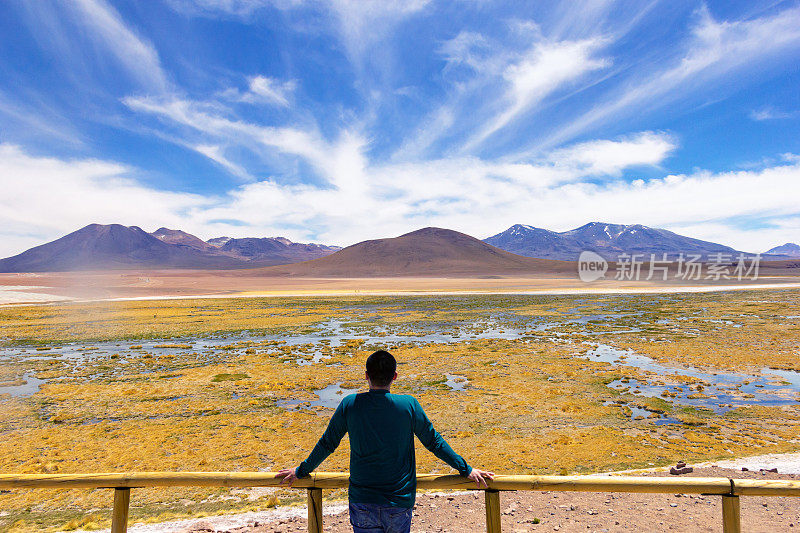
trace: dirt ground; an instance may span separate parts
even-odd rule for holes
[[[576,532],[580,531],[613,532],[666,531],[717,532],[722,531],[721,497],[679,494],[642,494],[555,492],[502,492],[501,497],[502,531],[517,533],[543,531]],[[483,495],[479,493],[430,493],[417,496],[411,532],[485,532],[485,512]],[[741,497],[742,530],[748,532],[800,531],[800,500],[786,497]],[[229,529],[218,529],[206,523],[186,528],[186,533],[263,533],[267,532],[298,533],[307,531],[306,519],[288,518],[279,521]],[[799,479],[797,475],[754,472],[717,468],[702,468],[687,476],[725,477],[767,479]],[[324,517],[324,530],[333,533],[351,532],[347,512],[338,514]],[[643,475],[668,476],[668,473],[648,473]]]
[[[215,297],[296,296],[384,295],[426,293],[492,293],[595,294],[635,292],[711,291],[718,290],[773,287],[798,287],[800,280],[794,271],[771,275],[768,270],[757,280],[732,280],[685,282],[670,280],[666,282],[601,280],[587,284],[579,280],[574,272],[566,272],[560,276],[546,273],[539,276],[522,277],[508,276],[454,277],[329,278],[269,277],[252,270],[166,271],[122,271],[0,274],[0,295],[0,304],[31,302],[66,299],[91,300],[154,298],[183,298],[195,296]]]

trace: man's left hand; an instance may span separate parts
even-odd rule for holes
[[[289,488],[298,478],[296,474],[297,467],[289,469],[283,469],[278,472],[276,477],[282,478],[280,485],[287,483]]]

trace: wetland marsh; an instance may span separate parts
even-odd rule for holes
[[[768,290],[713,293],[581,296],[442,296],[214,299],[72,303],[0,307],[0,472],[12,473],[171,470],[200,471],[275,470],[298,463],[309,453],[342,395],[362,388],[365,357],[376,348],[387,348],[398,356],[400,376],[393,391],[416,395],[439,430],[470,463],[504,473],[527,474],[587,473],[666,465],[679,459],[694,461],[796,451],[800,446],[800,290]],[[111,498],[109,490],[0,491],[0,531],[84,528],[106,525]],[[231,490],[201,488],[134,491],[131,518],[155,520],[267,507],[302,499],[302,493],[283,489]],[[417,451],[418,471],[449,472],[449,468],[423,450]],[[347,469],[347,439],[320,470]]]

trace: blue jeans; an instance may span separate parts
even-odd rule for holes
[[[412,509],[408,508],[385,506],[371,504],[349,503],[349,510],[350,520],[354,533],[409,533],[412,519]]]

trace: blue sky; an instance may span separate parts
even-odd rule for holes
[[[319,0],[150,0],[146,2],[95,0],[5,0],[0,11],[0,256],[13,254],[93,222],[185,229],[200,236],[286,236],[294,240],[346,245],[368,238],[392,236],[428,225],[448,227],[484,238],[519,222],[561,231],[592,221],[647,224],[757,252],[800,237],[800,1],[628,1],[550,2]]]

